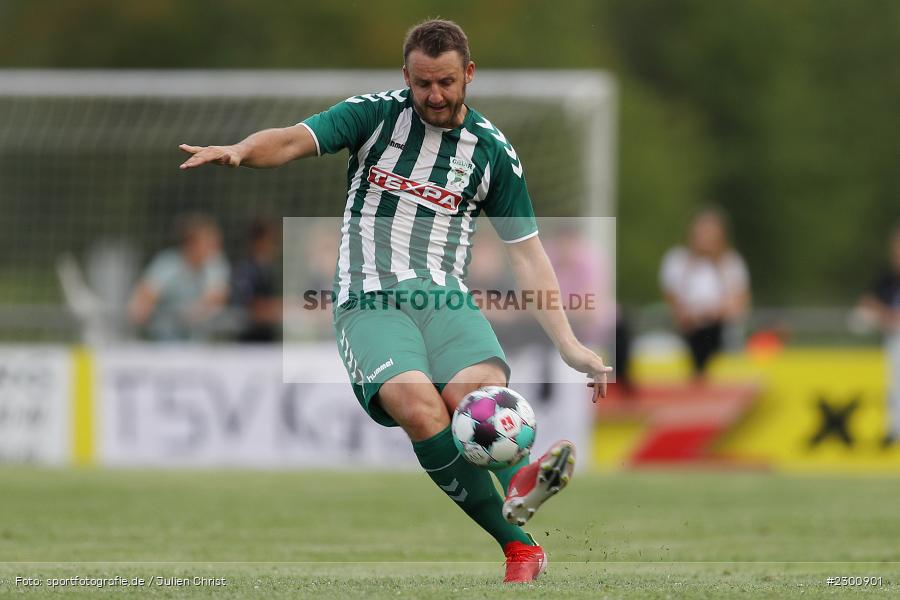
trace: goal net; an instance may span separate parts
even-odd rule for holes
[[[109,312],[103,320],[112,338],[123,335],[114,325],[137,275],[152,255],[175,242],[174,221],[179,214],[200,212],[212,216],[222,228],[227,256],[239,255],[248,223],[255,217],[339,217],[344,207],[346,154],[303,161],[275,170],[206,168],[186,173],[177,168],[183,157],[177,144],[230,144],[259,129],[291,125],[350,96],[404,87],[400,71],[90,71],[0,70],[0,317],[0,339],[74,341],[83,331],[72,312],[88,313],[99,305]],[[615,88],[610,78],[596,71],[480,71],[469,88],[467,102],[489,117],[514,145],[523,162],[537,213],[543,217],[613,216]]]

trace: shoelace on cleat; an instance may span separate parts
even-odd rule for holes
[[[539,556],[530,550],[524,549],[514,551],[506,557],[506,564],[517,563],[539,562]]]

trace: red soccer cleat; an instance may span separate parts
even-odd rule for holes
[[[501,513],[508,522],[521,526],[525,524],[545,501],[565,487],[571,478],[575,462],[575,448],[573,442],[562,440],[555,444],[538,460],[520,469],[512,478]]]
[[[506,556],[506,571],[504,583],[526,583],[535,580],[545,571],[548,560],[541,546],[530,546],[517,541],[512,541],[504,546],[504,552]]]

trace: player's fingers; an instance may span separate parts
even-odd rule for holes
[[[179,148],[184,151],[193,154],[195,154],[203,149],[203,147],[193,146],[186,144],[179,144]]]
[[[613,368],[605,365],[604,367],[600,368],[598,373],[593,376],[593,380],[588,382],[586,385],[593,389],[592,401],[595,403],[601,398],[605,398],[607,396],[608,384],[608,374],[612,372]]]
[[[592,388],[592,403],[596,404],[599,398],[600,386],[596,385],[595,386],[593,382],[588,385]]]
[[[209,162],[210,158],[199,155],[194,155],[179,166],[182,169],[186,169],[196,167],[204,164]]]
[[[595,403],[601,398],[606,396],[606,391],[605,384],[598,381],[594,381],[587,383],[588,387],[592,388],[592,402]]]

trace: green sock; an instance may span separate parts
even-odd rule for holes
[[[413,447],[418,460],[429,476],[439,487],[465,511],[468,516],[493,537],[502,546],[512,541],[518,541],[530,545],[534,543],[520,527],[510,524],[503,518],[501,510],[503,502],[488,472],[467,462],[458,451],[453,441],[450,426],[429,439],[413,443]]]
[[[519,462],[504,469],[493,471],[502,486],[504,494],[508,492],[510,483],[514,475],[523,467],[529,465],[529,455],[527,453]]]

